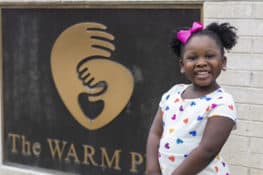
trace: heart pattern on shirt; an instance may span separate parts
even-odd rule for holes
[[[190,119],[186,118],[182,121],[186,124],[187,124],[189,120]]]
[[[199,121],[203,120],[203,117],[202,116],[198,116],[197,119]]]
[[[170,149],[170,147],[169,143],[166,143],[165,146],[166,149]]]
[[[183,142],[183,140],[179,138],[177,138],[176,143],[178,144],[182,144]]]
[[[174,102],[176,103],[180,101],[179,97],[178,99],[177,97]]]
[[[168,159],[173,162],[175,162],[175,156],[169,156]]]
[[[235,109],[234,108],[232,104],[227,106],[229,107],[228,108],[231,110]]]
[[[172,128],[170,128],[169,131],[170,134],[174,132],[174,129]]]
[[[215,166],[214,168],[217,173],[219,170],[218,166]]]
[[[176,119],[176,114],[174,114],[171,119],[174,120]]]
[[[181,112],[185,110],[184,109],[182,105],[181,105],[179,109]]]
[[[224,110],[231,117],[235,120],[235,106],[233,102],[230,101],[233,100],[227,97],[223,91],[216,91],[214,95],[204,96],[196,100],[183,100],[181,97],[181,92],[178,90],[170,94],[169,101],[165,104],[160,107],[164,110],[168,106],[170,107],[169,111],[164,111],[168,117],[164,117],[162,120],[166,122],[166,126],[164,128],[164,135],[160,149],[161,151],[162,157],[159,161],[164,163],[170,163],[174,165],[175,162],[180,162],[188,157],[190,151],[186,149],[192,142],[188,145],[188,140],[195,140],[199,139],[202,135],[202,131],[199,126],[207,121],[208,117],[221,114],[221,110]],[[228,167],[226,163],[222,161],[218,155],[215,159],[216,163],[211,165],[210,167],[215,174],[230,175],[228,171]],[[225,102],[230,102],[226,105]],[[177,150],[179,154],[177,157]]]
[[[197,135],[197,132],[194,130],[190,131],[189,134],[193,136],[193,137]]]

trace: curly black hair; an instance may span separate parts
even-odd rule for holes
[[[224,54],[224,49],[229,50],[231,50],[237,42],[238,37],[236,33],[237,29],[229,24],[230,23],[225,23],[219,24],[215,22],[214,22],[210,24],[204,29],[192,34],[188,41],[194,36],[201,35],[205,35],[210,37],[215,40],[217,44],[221,50],[221,53]],[[187,43],[183,44],[177,37],[177,33],[179,30],[173,32],[172,39],[170,43],[170,45],[175,54],[177,58],[181,58],[182,56],[183,51],[184,47]]]

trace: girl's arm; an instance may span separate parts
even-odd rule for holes
[[[195,175],[204,169],[216,156],[220,151],[222,147],[226,141],[234,125],[234,121],[225,117],[216,116],[209,118],[205,129],[203,137],[198,147],[193,150],[183,162],[172,174],[173,175]]]
[[[150,129],[148,138],[147,142],[146,153],[146,169],[147,175],[161,175],[160,164],[159,166],[158,155],[158,150],[159,144],[163,129],[162,128],[162,113],[160,108],[159,108],[154,118],[152,125]]]

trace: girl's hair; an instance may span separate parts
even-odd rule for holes
[[[199,32],[192,33],[191,37],[189,38],[187,42],[194,36],[201,35],[205,35],[210,37],[215,40],[220,49],[222,54],[224,55],[224,49],[229,50],[237,43],[237,38],[236,31],[237,29],[229,24],[230,23],[225,23],[219,24],[214,22],[214,23],[209,24],[204,30],[197,31]],[[172,41],[171,39],[170,45],[176,56],[176,57],[181,58],[183,52],[184,46],[188,43],[184,44],[177,38],[177,32],[180,30],[173,32]]]

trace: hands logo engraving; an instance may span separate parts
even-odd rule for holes
[[[91,130],[98,129],[106,125],[119,115],[119,114],[128,103],[133,91],[134,82],[133,77],[129,70],[119,63],[109,60],[111,56],[111,52],[115,50],[115,46],[110,42],[114,40],[114,36],[104,31],[108,28],[104,25],[99,23],[80,23],[69,27],[59,35],[53,46],[51,54],[51,68],[54,81],[58,92],[62,100],[74,118],[84,127]]]

